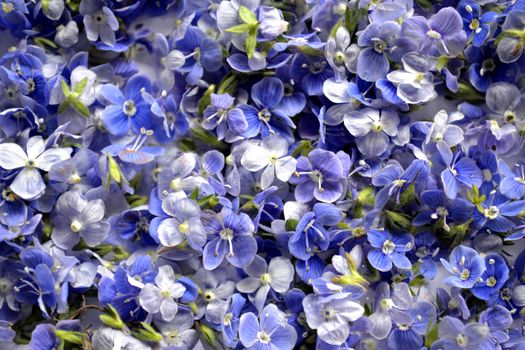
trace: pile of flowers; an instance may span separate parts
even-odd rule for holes
[[[484,349],[525,350],[525,26],[525,0],[394,0],[0,0],[1,55],[0,68],[0,348],[41,350],[310,349]]]

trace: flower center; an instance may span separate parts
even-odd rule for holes
[[[267,344],[271,342],[271,338],[269,334],[267,332],[263,331],[259,331],[257,334],[257,339],[262,343]]]
[[[130,99],[131,100],[126,100],[123,105],[123,111],[127,116],[132,117],[136,114],[137,110],[136,106],[134,101]]]
[[[211,291],[208,290],[204,292],[203,295],[204,298],[207,302],[215,300],[216,297],[215,294]]]
[[[162,297],[162,298],[167,299],[171,297],[171,294],[169,290],[162,290],[160,293]]]
[[[78,233],[82,228],[82,223],[79,221],[75,219],[71,222],[70,227],[71,231]]]
[[[492,276],[490,277],[486,280],[486,285],[490,287],[494,287],[496,285],[497,281],[495,278],[495,277]]]
[[[427,31],[426,35],[429,37],[433,39],[441,39],[442,37],[440,33],[434,30],[430,30],[428,31]]]
[[[393,181],[393,185],[396,187],[402,187],[406,182],[407,181],[402,179],[398,179]]]
[[[382,131],[383,130],[382,126],[380,122],[373,122],[372,127],[372,129],[373,131],[378,133]]]
[[[463,347],[465,347],[468,343],[468,338],[465,336],[461,334],[459,334],[456,338],[456,340],[457,344]]]
[[[329,320],[335,316],[335,312],[333,308],[329,307],[328,307],[323,310],[323,316],[325,320]]]
[[[75,173],[70,176],[68,180],[69,184],[77,184],[81,182],[81,177],[77,174]]]
[[[259,119],[267,123],[269,122],[272,114],[271,113],[267,108],[265,108],[258,112],[258,115]]]
[[[367,231],[366,230],[364,227],[360,226],[361,227],[356,227],[352,232],[354,237],[361,237],[365,235]]]
[[[2,3],[2,11],[6,13],[7,14],[13,11],[15,8],[13,3],[3,2]]]
[[[233,314],[230,312],[228,313],[226,313],[225,317],[224,315],[223,323],[226,327],[227,326],[231,325],[231,322],[233,318]]]
[[[187,234],[189,231],[189,223],[188,221],[184,221],[184,222],[179,224],[178,227],[179,232],[183,234]]]
[[[344,62],[345,55],[344,54],[342,51],[338,51],[335,53],[334,60],[337,65],[342,65]]]
[[[397,325],[399,329],[399,330],[404,331],[408,330],[410,329],[410,325],[408,324],[397,324]]]
[[[475,30],[479,28],[480,24],[479,20],[476,18],[475,18],[471,20],[469,27],[471,30]]]
[[[261,275],[260,280],[262,284],[269,284],[271,280],[269,273],[264,273],[266,274]]]
[[[221,239],[225,240],[229,240],[233,239],[234,231],[229,228],[223,228],[219,233]]]
[[[504,114],[504,118],[505,122],[510,123],[514,123],[516,120],[516,114],[512,111],[505,111]]]
[[[499,214],[499,209],[495,206],[490,206],[489,208],[485,209],[484,210],[484,216],[489,219],[493,220],[497,218]]]
[[[182,189],[182,185],[183,185],[182,179],[178,178],[175,178],[171,180],[169,184],[170,188],[176,191],[178,191]]]
[[[465,268],[461,271],[460,275],[460,279],[463,280],[467,280],[469,278],[470,274],[470,273],[469,269]]]
[[[394,245],[396,244],[389,240],[385,240],[382,246],[382,252],[387,255],[392,253],[393,252],[394,252],[396,246]]]
[[[387,47],[385,42],[381,40],[377,39],[375,39],[374,42],[374,50],[379,53],[383,53],[386,49],[386,47]]]
[[[483,169],[482,174],[483,172],[484,180],[488,182],[488,181],[492,181],[492,173],[490,169]]]

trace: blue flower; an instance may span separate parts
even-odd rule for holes
[[[151,124],[150,111],[150,107],[144,100],[141,93],[143,89],[147,91],[150,87],[150,83],[148,79],[142,76],[137,75],[128,80],[123,93],[115,86],[110,84],[104,85],[101,89],[101,93],[105,100],[109,102],[102,114],[101,119],[105,127],[111,134],[119,136],[125,135],[131,128],[134,133],[139,134],[142,128],[149,130]]]
[[[372,179],[372,184],[377,187],[382,187],[376,195],[374,206],[377,209],[381,209],[386,205],[390,198],[394,197],[398,204],[400,196],[411,184],[425,188],[425,187],[428,180],[429,170],[427,161],[415,159],[403,172],[403,168],[398,163],[389,164],[379,171],[375,173]]]
[[[367,256],[368,260],[373,267],[382,272],[386,272],[391,270],[393,265],[401,269],[410,269],[412,265],[409,259],[404,255],[413,249],[414,245],[414,240],[413,236],[407,233],[401,234],[392,234],[386,230],[369,230],[367,237],[370,244],[374,249],[370,250]]]
[[[502,172],[504,176],[500,184],[500,193],[511,199],[522,199],[525,195],[525,164],[516,164],[513,170],[502,160],[499,164]]]
[[[330,246],[330,235],[324,227],[326,225],[336,225],[342,218],[342,213],[336,206],[326,203],[318,203],[313,206],[313,211],[305,214],[298,223],[295,231],[290,238],[288,242],[288,247],[292,255],[302,260],[308,260],[311,256],[315,254],[316,250],[324,251]]]
[[[414,46],[415,51],[432,56],[437,57],[442,55],[451,56],[457,55],[464,47],[468,38],[463,28],[463,22],[461,17],[457,11],[451,7],[444,7],[435,14],[431,16],[429,20],[421,16],[413,16],[403,21],[400,35],[403,39],[411,41]]]
[[[511,230],[514,225],[513,221],[508,218],[517,216],[521,211],[525,210],[525,200],[515,201],[511,202],[505,197],[498,193],[489,195],[487,199],[473,212],[473,219],[477,227],[481,228],[485,227],[490,230],[497,232],[505,232]]]
[[[438,340],[432,344],[431,350],[446,349],[463,349],[467,347],[474,349],[481,346],[488,339],[490,331],[487,325],[475,322],[469,323],[465,325],[459,319],[449,316],[445,316],[440,322],[438,328]]]
[[[509,269],[505,260],[499,255],[495,253],[485,255],[485,263],[486,269],[481,277],[481,281],[476,284],[471,290],[476,297],[482,300],[487,300],[491,299],[493,295],[497,294],[507,281],[509,277]]]
[[[257,243],[252,235],[254,230],[254,225],[251,219],[245,213],[237,214],[224,207],[220,214],[214,216],[204,222],[204,226],[208,232],[209,240],[204,248],[203,255],[203,264],[206,269],[213,270],[217,268],[225,259],[231,264],[236,267],[242,268],[248,265],[254,258],[257,252]]]
[[[203,127],[208,130],[216,130],[218,140],[226,139],[228,141],[238,138],[248,129],[248,123],[242,109],[234,107],[234,98],[227,94],[211,94],[210,99],[210,105],[205,110],[203,116]]]
[[[385,77],[390,68],[389,59],[390,54],[396,44],[396,40],[399,35],[401,28],[398,23],[391,21],[381,23],[373,22],[367,26],[365,30],[359,33],[358,45],[365,48],[360,51],[357,61],[357,73],[361,79],[373,82]]]
[[[458,288],[471,288],[475,285],[486,270],[485,261],[474,249],[461,245],[454,248],[450,254],[449,261],[441,259],[441,262],[447,271],[453,275],[446,278],[445,283]]]
[[[64,249],[71,249],[79,242],[81,238],[85,241],[87,245],[93,247],[101,243],[106,237],[109,230],[109,224],[104,220],[105,208],[103,201],[99,199],[89,201],[79,191],[71,191],[63,194],[57,201],[57,206],[56,215],[53,220],[54,224],[54,229],[51,238],[56,245]]]
[[[498,14],[495,12],[489,11],[482,14],[480,5],[476,2],[471,0],[462,0],[458,5],[458,10],[463,20],[463,26],[468,38],[472,40],[473,46],[478,47],[482,46],[487,39],[490,33],[490,25],[498,19]]]
[[[286,350],[290,350],[294,348],[296,342],[297,336],[294,328],[286,323],[284,313],[278,309],[276,305],[270,304],[261,311],[258,319],[256,315],[250,312],[244,314],[240,317],[239,330],[239,339],[244,346],[249,349],[262,349],[267,347]]]
[[[480,187],[484,178],[482,173],[475,161],[467,157],[460,158],[460,153],[457,153],[451,158],[444,159],[447,166],[447,168],[441,172],[441,178],[446,195],[451,199],[455,199],[458,193],[458,187],[464,185],[469,188],[473,186]]]
[[[304,106],[300,106],[295,110],[291,110],[284,106],[285,101],[283,101],[284,91],[284,86],[280,79],[271,77],[267,77],[252,86],[251,95],[256,107],[244,104],[239,106],[245,116],[248,125],[246,129],[242,134],[244,137],[251,138],[260,135],[264,138],[272,134],[277,133],[289,138],[291,137],[291,128],[296,128],[290,117],[300,112]]]
[[[297,185],[295,189],[295,198],[301,202],[308,202],[314,198],[322,202],[333,202],[341,196],[343,192],[343,167],[340,159],[333,152],[317,149],[309,153],[307,157],[300,157],[297,161],[296,174],[289,179],[289,182]]]
[[[525,16],[525,8],[510,11],[507,15],[501,29],[503,31],[501,40],[497,44],[497,49],[496,49],[499,59],[504,63],[510,63],[518,61],[523,54],[524,44],[524,38],[518,33],[525,31],[525,24],[524,20]]]
[[[457,198],[453,200],[448,199],[443,190],[429,190],[422,193],[420,197],[423,204],[427,205],[430,208],[421,212],[413,219],[413,225],[418,226],[422,226],[430,223],[435,220],[441,220],[443,229],[446,231],[450,230],[449,223],[456,223],[460,224],[466,222],[471,217],[474,207],[470,202],[461,198]]]
[[[245,305],[246,301],[240,294],[236,293],[229,299],[228,306],[224,314],[223,319],[221,330],[222,334],[225,344],[231,347],[235,347],[238,342],[238,334],[241,314],[242,310]]]
[[[435,278],[438,271],[438,267],[436,261],[438,258],[437,256],[439,252],[440,248],[436,243],[436,237],[430,231],[426,231],[420,233],[415,236],[414,243],[415,244],[414,251],[414,255],[419,259],[417,260],[422,264],[418,267],[420,272],[426,279],[431,280]]]
[[[423,301],[412,304],[409,309],[404,311],[394,310],[392,312],[392,319],[395,325],[389,336],[388,341],[389,349],[402,350],[400,349],[413,348],[413,349],[420,348],[423,344],[423,336],[428,334],[427,333],[428,328],[434,325],[436,318],[436,309],[430,302]]]
[[[488,88],[492,83],[502,81],[512,82],[517,74],[517,69],[516,64],[506,64],[501,62],[497,56],[495,47],[490,45],[485,45],[481,47],[470,46],[465,49],[465,55],[470,65],[468,68],[469,80],[472,85],[479,91],[486,92]]]
[[[202,76],[204,71],[205,70],[210,72],[217,71],[222,65],[222,50],[220,44],[216,41],[207,37],[197,28],[189,26],[187,29],[184,37],[176,42],[177,49],[186,54],[185,62],[178,70],[182,72],[187,73],[186,78],[187,84],[195,85]]]

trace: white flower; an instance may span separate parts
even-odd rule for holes
[[[78,37],[79,31],[77,23],[74,21],[70,21],[65,25],[61,25],[57,27],[55,38],[55,42],[60,46],[64,48],[68,48],[72,46],[78,42]]]
[[[155,279],[156,285],[149,283],[144,286],[139,295],[139,300],[140,304],[147,312],[152,313],[160,312],[163,320],[170,321],[174,319],[178,310],[178,306],[175,300],[181,297],[184,293],[186,289],[183,285],[177,282],[175,276],[173,269],[168,265],[159,267],[159,272]]]
[[[72,151],[72,148],[50,148],[46,150],[44,142],[41,136],[34,136],[27,141],[27,154],[18,144],[12,143],[6,143],[0,144],[0,167],[7,170],[11,170],[23,168],[16,176],[10,186],[11,190],[17,195],[23,199],[30,200],[39,197],[44,191],[46,187],[39,170],[48,171],[55,164],[69,158]]]
[[[281,257],[273,258],[268,266],[263,258],[256,256],[252,262],[245,268],[245,272],[250,276],[237,283],[237,290],[243,293],[256,293],[252,299],[254,304],[258,310],[262,310],[268,294],[270,290],[270,288],[279,293],[285,293],[289,288],[294,276],[294,269],[292,264],[287,258]]]
[[[274,180],[275,175],[281,181],[286,182],[291,176],[296,169],[297,160],[291,156],[287,156],[289,146],[286,140],[275,134],[263,139],[260,146],[252,145],[247,148],[241,159],[242,166],[251,172],[255,172],[265,168],[261,177],[261,185],[262,189],[268,188]]]
[[[437,95],[436,91],[434,89],[433,75],[430,71],[430,64],[428,60],[424,55],[413,52],[405,55],[402,59],[404,69],[402,69],[391,72],[387,75],[387,79],[397,86],[397,95],[405,102],[411,104],[420,104],[434,99]]]
[[[351,293],[337,293],[328,298],[321,298],[314,294],[307,295],[303,300],[304,311],[306,315],[308,324],[311,329],[317,329],[318,336],[325,342],[332,345],[340,345],[344,343],[348,337],[350,332],[350,323],[360,318],[364,313],[364,308],[357,302],[353,300]]]

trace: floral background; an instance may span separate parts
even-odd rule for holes
[[[0,291],[0,349],[60,350],[305,349],[416,349],[525,350],[525,148],[525,0],[393,0],[0,0]]]

